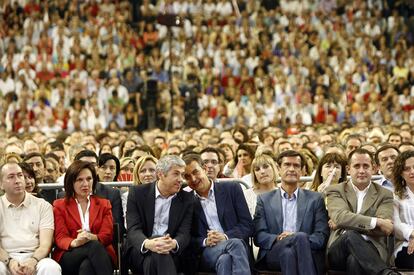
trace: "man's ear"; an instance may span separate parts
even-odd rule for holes
[[[164,176],[164,175],[161,171],[157,171],[156,173],[157,179],[162,179],[160,178]]]
[[[350,166],[348,165],[346,165],[347,176],[348,175],[349,175],[350,170]]]

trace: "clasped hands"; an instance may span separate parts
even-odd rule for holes
[[[226,240],[227,240],[227,238],[225,234],[215,230],[208,230],[207,232],[207,236],[205,244],[206,244],[206,246],[212,247],[216,245],[220,242]]]
[[[21,262],[20,262],[14,259],[10,260],[9,267],[10,271],[12,275],[31,275],[35,274],[37,262],[34,258],[28,258]]]
[[[89,232],[82,229],[80,229],[76,232],[78,233],[76,239],[72,240],[71,245],[73,248],[81,246],[85,244],[90,241],[95,239],[95,235]]]
[[[149,250],[155,253],[162,254],[168,254],[177,247],[177,242],[173,239],[172,239],[168,233],[164,236],[158,237],[151,239],[146,240],[144,246],[144,248]]]

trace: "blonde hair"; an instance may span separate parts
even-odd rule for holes
[[[273,181],[276,187],[278,175],[278,169],[276,163],[271,156],[270,156],[266,154],[262,154],[255,157],[252,162],[251,169],[251,173],[253,188],[259,188],[260,184],[257,179],[254,171],[256,167],[263,166],[261,165],[267,164],[271,166],[274,176]]]
[[[143,183],[139,180],[139,172],[147,161],[151,161],[155,163],[153,164],[157,164],[158,161],[154,156],[150,155],[144,155],[140,157],[135,164],[134,170],[133,173],[133,179],[134,185],[139,185]]]
[[[129,157],[124,157],[120,159],[120,170],[121,170],[127,166],[131,163],[133,163],[135,168],[135,160],[133,158]]]

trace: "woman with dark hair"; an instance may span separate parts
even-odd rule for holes
[[[233,161],[227,164],[224,168],[224,175],[235,178],[241,179],[247,183],[250,187],[252,185],[250,176],[252,160],[253,160],[255,155],[255,151],[249,144],[242,143],[238,147]]]
[[[319,162],[315,174],[313,182],[309,190],[320,192],[324,192],[327,187],[332,184],[336,184],[340,182],[346,181],[347,177],[347,173],[346,169],[347,163],[346,159],[340,154],[336,153],[326,153]]]
[[[239,126],[237,127],[235,127],[232,134],[233,139],[239,144],[241,144],[249,141],[249,137],[247,129],[243,127]]]
[[[35,196],[41,198],[43,198],[39,193],[40,190],[36,181],[36,177],[34,172],[32,168],[28,163],[22,162],[18,164],[20,167],[22,169],[25,181],[25,188],[26,192],[30,193]]]
[[[119,151],[119,157],[121,158],[126,157],[125,153],[129,150],[134,149],[136,146],[137,148],[137,143],[132,139],[126,139],[120,144]]]
[[[106,143],[105,143],[101,145],[99,151],[98,155],[100,155],[106,153],[111,154],[112,152],[112,148],[110,144]]]
[[[98,165],[97,172],[99,179],[100,182],[108,182],[117,181],[118,176],[120,172],[120,163],[119,159],[115,156],[111,154],[107,153],[106,153],[99,155],[98,161]]]
[[[396,239],[395,249],[394,254],[396,267],[407,269],[414,269],[414,189],[414,151],[404,151],[396,158],[393,169],[394,199],[394,232]]]
[[[113,222],[110,202],[94,195],[98,179],[93,163],[77,160],[68,167],[64,180],[65,198],[54,201],[54,208],[55,230],[54,234],[56,246],[52,256],[62,266],[62,274],[74,275],[72,274],[88,275],[90,274],[109,275],[113,273],[113,267],[116,263],[116,256],[115,251],[112,245],[113,231]]]

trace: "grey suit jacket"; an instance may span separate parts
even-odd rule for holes
[[[370,228],[371,221],[373,217],[388,219],[393,220],[393,196],[390,191],[373,182],[372,182],[364,199],[360,213],[357,214],[357,198],[350,181],[346,181],[326,188],[327,200],[327,205],[329,216],[336,225],[337,229],[331,233],[328,243],[328,249],[339,236],[346,230],[354,230],[366,235],[375,246],[383,260],[386,261],[388,255],[386,245],[386,235],[379,230]]]
[[[313,250],[322,250],[326,247],[326,243],[329,235],[328,218],[324,201],[322,195],[318,193],[309,190],[299,189],[297,200],[297,219],[296,223],[297,232],[303,232],[308,234],[311,248]],[[255,229],[254,241],[256,246],[260,248],[258,257],[258,261],[262,259],[271,248],[273,244],[277,240],[277,236],[283,232],[283,218],[282,201],[280,188],[270,192],[259,195],[257,201],[256,211],[254,219]]]

